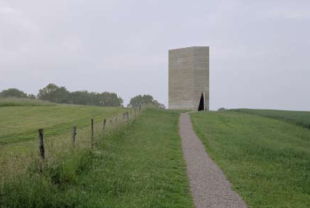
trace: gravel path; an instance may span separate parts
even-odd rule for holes
[[[191,192],[193,196],[196,208],[247,208],[246,204],[243,201],[239,195],[231,189],[231,184],[226,178],[222,171],[219,168],[210,158],[206,152],[204,147],[199,138],[198,138],[193,130],[192,125],[190,118],[188,114],[181,114],[179,122],[179,130],[182,141],[182,145],[184,156],[187,166],[187,172],[190,182],[190,186]]]

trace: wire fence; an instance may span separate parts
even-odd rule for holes
[[[97,122],[93,119],[90,120],[89,127],[77,128],[77,126],[73,126],[71,131],[60,135],[48,137],[44,137],[44,129],[38,129],[38,140],[23,144],[23,146],[10,147],[10,151],[4,154],[0,153],[0,186],[4,181],[15,180],[17,176],[27,172],[31,168],[39,169],[39,173],[43,173],[46,166],[48,166],[65,154],[73,154],[78,150],[87,149],[94,150],[100,145],[100,141],[106,137],[114,134],[136,119],[146,108],[151,107],[148,105],[141,105],[141,106],[129,109],[125,113],[117,115],[111,118],[103,118],[101,122]]]

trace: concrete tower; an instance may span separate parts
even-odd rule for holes
[[[169,50],[169,109],[178,109],[201,110],[209,111],[209,47],[191,47],[187,48]]]

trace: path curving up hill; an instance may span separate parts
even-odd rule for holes
[[[182,141],[182,145],[184,157],[186,161],[187,167],[187,172],[190,182],[190,187],[193,197],[196,208],[247,208],[246,204],[243,201],[239,195],[231,189],[231,184],[226,178],[222,171],[219,168],[210,158],[206,152],[204,147],[200,140],[196,135],[193,129],[192,124],[190,118],[188,114],[181,114],[179,121],[179,131]]]

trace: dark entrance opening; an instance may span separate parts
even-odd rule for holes
[[[204,111],[204,97],[203,92],[200,99],[199,108],[198,106],[198,111]]]

